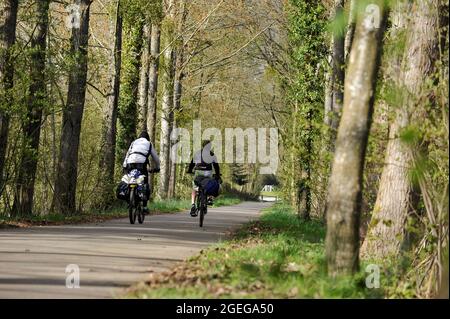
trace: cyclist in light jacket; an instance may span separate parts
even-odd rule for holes
[[[146,185],[148,192],[149,197],[148,175],[148,171],[149,157],[151,157],[155,164],[155,168],[151,171],[155,173],[160,172],[160,161],[158,156],[152,144],[149,139],[149,134],[144,130],[140,135],[138,139],[134,140],[131,144],[124,160],[123,165],[124,172],[128,173],[134,169],[140,170],[141,174],[145,176],[144,182]],[[146,200],[143,204],[144,208],[144,213],[148,213],[147,202]]]

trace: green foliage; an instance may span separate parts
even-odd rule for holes
[[[118,120],[118,133],[116,155],[118,166],[121,167],[121,163],[130,144],[136,138],[137,118],[138,106],[137,108],[138,98],[139,70],[140,69],[142,48],[143,44],[143,32],[144,22],[142,16],[138,15],[136,20],[124,20],[124,36],[122,56],[121,82],[119,103]]]
[[[232,181],[232,182],[238,185],[242,186],[248,183],[248,173],[246,167],[242,164],[235,164],[231,167]]]
[[[328,27],[328,31],[331,35],[332,33],[334,37],[345,37],[345,36],[347,29],[348,19],[349,21],[348,16],[344,11],[345,10],[340,10],[329,24]]]
[[[125,20],[132,21],[136,21],[136,17],[137,17],[151,23],[156,22],[161,20],[163,16],[163,5],[162,0],[120,0],[121,4],[122,14]]]
[[[315,220],[306,222],[298,219],[290,207],[281,203],[265,211],[260,221],[250,223],[238,231],[231,240],[208,249],[191,259],[176,270],[176,276],[169,274],[150,282],[150,287],[143,286],[127,297],[152,298],[311,298],[363,298],[384,297],[383,289],[365,289],[366,273],[362,271],[352,278],[346,277],[331,279],[327,276],[324,249],[325,228],[322,222]]]
[[[320,151],[323,145],[323,113],[324,71],[323,67],[327,52],[326,40],[327,36],[327,24],[326,13],[321,1],[302,1],[292,0],[287,7],[288,27],[292,73],[289,79],[285,79],[287,88],[286,93],[286,99],[291,110],[294,122],[290,128],[284,143],[286,155],[282,168],[290,178],[285,178],[283,182],[283,189],[297,206],[298,204],[298,197],[306,195],[306,207],[299,207],[300,210],[307,208],[311,203],[310,192],[315,199],[315,203],[320,203],[321,191],[326,181],[319,177],[327,174],[326,169],[323,165],[327,160]],[[320,214],[322,208],[315,204],[315,212]]]
[[[221,195],[214,200],[214,204],[213,207],[228,206],[239,204],[242,200],[242,199],[236,196],[227,194],[223,194],[225,195]]]

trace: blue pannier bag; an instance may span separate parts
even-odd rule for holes
[[[121,200],[128,200],[129,196],[129,193],[128,184],[122,181],[121,181],[117,187],[116,192],[116,197]]]
[[[206,184],[204,188],[207,195],[216,197],[217,196],[219,195],[219,191],[220,185],[217,180],[213,179],[210,179]]]

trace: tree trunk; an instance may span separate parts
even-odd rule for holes
[[[348,20],[347,33],[346,31],[345,42],[344,55],[345,61],[347,61],[352,45],[355,31],[356,23],[356,1],[358,0],[351,0],[350,3],[350,10]]]
[[[36,174],[39,150],[39,144],[41,129],[42,114],[47,98],[45,75],[46,51],[46,38],[48,30],[48,22],[49,0],[43,0],[36,3],[37,8],[36,13],[37,17],[36,26],[30,42],[31,51],[30,64],[30,81],[29,94],[27,98],[27,113],[23,125],[23,136],[25,144],[20,161],[17,182],[17,187],[14,201],[13,210],[14,214],[21,216],[30,215],[32,214],[34,192],[34,185]]]
[[[85,97],[87,77],[88,51],[89,25],[89,19],[91,0],[78,0],[73,3],[79,5],[80,15],[80,28],[72,27],[71,46],[70,53],[73,60],[73,65],[69,73],[69,77],[67,99],[67,104],[63,111],[61,140],[60,145],[60,153],[58,163],[58,173],[56,177],[54,194],[52,206],[52,211],[66,215],[76,213],[76,190],[77,182],[78,154],[81,126],[85,102]]]
[[[182,85],[182,81],[183,75],[181,70],[183,63],[183,53],[181,47],[176,57],[175,68],[174,91],[174,112],[180,111],[181,107]],[[174,158],[171,159],[171,163],[169,185],[169,197],[171,198],[175,197],[176,181],[176,158],[175,158],[177,154],[173,154]],[[175,113],[172,126],[172,129],[176,127],[177,123]]]
[[[297,160],[298,154],[297,144],[291,139],[290,152],[290,165],[289,169],[290,173],[289,175],[291,179],[290,182],[290,202],[297,212],[298,216],[300,216],[301,204],[301,193],[299,193],[299,183],[298,162]],[[292,135],[291,133],[292,138],[298,136],[298,129],[297,131],[298,123],[298,116],[299,110],[298,103],[297,99],[294,103],[294,108],[292,116]]]
[[[142,52],[141,61],[141,66],[139,83],[138,120],[138,128],[139,132],[147,131],[147,124],[148,102],[149,79],[150,55],[151,27],[147,24],[145,24],[143,33],[144,35],[144,44]]]
[[[333,78],[331,69],[325,73],[325,77],[324,110],[324,123],[326,126],[331,128],[332,115],[333,107]],[[333,49],[332,38],[331,40],[329,52],[327,59],[328,64],[326,65],[332,66],[333,60],[333,55],[332,53]],[[326,145],[326,149],[328,149],[329,141],[325,141]]]
[[[304,220],[309,220],[310,218],[312,197],[311,191],[312,177],[312,170],[313,136],[313,117],[312,115],[313,111],[311,106],[307,113],[307,119],[308,125],[307,136],[305,145],[306,151],[306,156],[304,166],[304,172],[302,177],[304,177],[304,182],[302,181],[299,191],[304,193],[304,207],[300,213],[300,218]]]
[[[149,70],[149,79],[148,102],[147,127],[151,142],[156,146],[156,126],[157,104],[158,79],[159,69],[160,40],[160,27],[158,23],[153,23],[151,27],[150,63]],[[154,177],[152,173],[149,179],[149,183],[151,194],[153,194],[154,184]]]
[[[184,44],[182,35],[184,27],[187,14],[185,2],[180,0],[179,5],[180,10],[178,17],[179,19],[177,25],[177,36],[181,37],[180,43],[177,45],[176,50],[174,66],[174,89],[173,106],[171,131],[176,127],[177,123],[177,112],[181,111],[182,83],[183,78],[184,50]],[[172,154],[170,161],[170,174],[168,192],[168,198],[175,198],[176,184],[176,174],[177,170],[176,159],[177,154]],[[172,141],[171,143],[171,149],[172,147]]]
[[[326,252],[329,276],[353,273],[359,269],[359,230],[362,190],[363,168],[373,105],[375,88],[385,21],[384,1],[380,0],[375,2],[380,11],[380,25],[373,24],[370,14],[363,9],[358,17],[354,46],[355,50],[351,51],[347,75],[345,80],[344,105],[336,142],[336,147],[329,184],[327,203],[327,225]]]
[[[332,136],[331,145],[334,144],[336,134],[339,124],[340,115],[342,111],[343,95],[343,89],[345,73],[344,68],[344,51],[345,31],[345,27],[341,26],[335,26],[335,30],[333,30],[333,41],[332,39],[333,46],[332,69],[332,109],[331,123]],[[344,0],[336,0],[334,12],[335,19],[342,15],[343,15]]]
[[[156,125],[157,103],[158,80],[159,70],[160,41],[160,28],[159,24],[152,24],[151,29],[151,35],[150,58],[149,79],[148,102],[148,106],[147,127],[150,137],[151,142],[155,144],[156,134]]]
[[[171,125],[170,121],[172,116],[173,108],[173,81],[174,77],[173,58],[173,52],[172,48],[167,48],[164,57],[164,77],[163,79],[164,83],[161,114],[161,125],[160,148],[160,156],[161,164],[160,179],[159,196],[162,200],[168,197],[168,191],[170,172],[170,129]]]
[[[13,82],[14,66],[11,60],[11,47],[14,45],[16,37],[17,14],[18,8],[18,0],[2,0],[0,6],[0,195],[2,191],[4,182],[3,175],[8,138],[9,126],[9,112],[12,102],[12,98],[9,91],[13,86]]]
[[[438,4],[436,0],[423,0],[416,3],[410,13],[402,7],[400,11],[405,15],[404,19],[410,19],[406,44],[405,54],[400,73],[400,82],[396,90],[406,90],[402,104],[396,107],[396,114],[389,130],[389,140],[386,152],[385,163],[382,174],[371,222],[366,239],[361,250],[362,254],[368,257],[381,260],[398,255],[405,243],[406,228],[407,220],[416,205],[414,191],[408,174],[412,168],[412,160],[410,146],[401,141],[400,136],[402,132],[410,123],[410,119],[416,108],[417,96],[421,97],[423,86],[433,70],[434,63],[438,57],[439,50],[438,46],[439,40],[439,15],[436,11]]]
[[[141,53],[142,55],[144,18],[140,16],[134,21],[127,21],[124,24],[124,32],[127,32],[124,38],[123,59],[124,63],[121,73],[121,87],[119,103],[119,110],[118,117],[121,128],[119,134],[117,145],[118,151],[118,164],[122,165],[122,162],[130,145],[136,137],[138,121],[138,94],[140,75]]]
[[[102,209],[110,205],[113,199],[114,173],[116,145],[117,118],[120,87],[121,60],[122,42],[122,32],[123,20],[121,14],[120,0],[117,0],[115,17],[110,17],[110,40],[111,46],[109,56],[109,84],[107,102],[103,114],[103,123],[102,138],[100,152],[99,173],[101,176],[99,186],[98,206]]]
[[[160,148],[160,155],[161,165],[160,178],[159,197],[165,200],[168,196],[168,191],[170,172],[170,132],[171,124],[170,120],[172,115],[173,109],[174,70],[174,51],[172,43],[174,32],[173,26],[172,28],[174,18],[173,5],[171,1],[168,6],[169,13],[165,16],[167,20],[165,24],[166,28],[165,32],[166,39],[166,43],[164,55],[163,93],[161,111],[161,125]]]

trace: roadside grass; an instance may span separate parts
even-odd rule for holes
[[[72,215],[53,214],[35,215],[25,217],[21,216],[17,217],[9,217],[4,215],[0,215],[0,228],[18,228],[43,225],[56,225],[67,224],[90,223],[100,222],[113,219],[124,218],[128,216],[128,210],[126,202],[117,202],[112,208],[105,210],[92,210],[84,212],[80,214]],[[186,210],[190,204],[188,200],[162,200],[149,203],[150,214],[157,214],[175,212]]]
[[[190,205],[190,201],[182,199],[171,199],[167,200],[155,201],[148,204],[149,212],[164,213],[177,212],[189,209],[191,204]]]
[[[324,240],[325,236],[325,226],[321,221],[313,220],[307,222],[299,220],[289,207],[282,204],[276,204],[264,212],[259,221],[248,223],[233,235],[231,239],[202,251],[196,256],[163,273],[151,275],[147,282],[131,287],[125,298],[379,298],[384,296],[382,289],[367,289],[365,283],[367,274],[362,271],[352,278],[348,277],[332,279],[327,276],[326,270]]]
[[[122,218],[127,216],[126,206],[118,204],[113,207],[104,211],[99,211],[93,210],[74,215],[50,214],[40,215],[9,217],[4,215],[0,215],[0,228],[17,228],[44,225],[57,225],[66,224],[89,223],[99,222],[111,219]]]
[[[242,199],[237,197],[233,195],[227,194],[223,194],[216,198],[214,201],[213,207],[228,206],[234,205],[238,204],[242,202]]]
[[[107,210],[92,210],[84,212],[80,214],[67,216],[60,214],[33,215],[28,217],[9,217],[5,215],[0,215],[0,229],[9,228],[19,228],[43,225],[58,225],[67,224],[90,223],[100,222],[112,219],[125,218],[128,216],[128,210],[126,202],[118,202],[111,208]],[[189,200],[181,199],[171,199],[169,200],[158,200],[148,204],[149,210],[151,215],[158,214],[179,212],[189,209],[191,205]],[[232,195],[225,194],[218,197],[215,201],[213,207],[239,204],[242,200]]]

